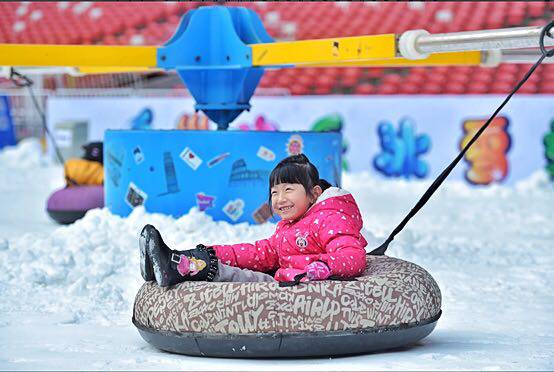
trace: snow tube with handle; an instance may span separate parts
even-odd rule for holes
[[[277,283],[243,283],[187,282],[168,288],[161,288],[154,282],[146,282],[138,292],[134,303],[133,322],[144,339],[157,348],[171,352],[197,356],[226,357],[288,357],[333,356],[365,353],[410,345],[427,336],[434,328],[441,314],[441,294],[436,282],[424,269],[410,262],[385,256],[368,256],[367,270],[355,281],[324,281],[305,283],[292,287],[279,287]]]
[[[55,191],[49,198],[47,202],[47,212],[53,220],[61,224],[70,224],[83,217],[89,209],[104,208],[104,193],[103,186],[72,186]]]

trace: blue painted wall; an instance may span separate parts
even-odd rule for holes
[[[261,223],[267,220],[276,221],[275,217],[270,216],[267,206],[269,174],[279,161],[292,153],[302,152],[307,155],[320,171],[320,176],[335,185],[340,185],[342,137],[340,133],[282,132],[196,131],[162,130],[136,131],[122,130],[110,130],[105,133],[104,148],[106,206],[115,214],[126,216],[137,206],[143,205],[147,211],[167,214],[177,217],[187,213],[194,205],[216,219],[236,223]]]

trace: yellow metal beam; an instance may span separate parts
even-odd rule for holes
[[[351,66],[424,66],[457,65],[479,65],[481,61],[481,51],[440,53],[434,54],[423,60],[410,60],[395,57],[395,34],[382,35],[336,38],[249,45],[252,49],[254,66],[266,66],[292,64],[300,67]],[[22,44],[0,44],[0,66],[32,67],[37,66],[62,66],[77,67],[80,73],[144,72],[156,70],[156,60],[157,46],[113,46],[81,45],[44,45]]]
[[[249,45],[252,50],[252,64],[255,66],[265,66],[289,64],[300,65],[318,63],[339,63],[362,61],[374,59],[391,59],[395,57],[395,34],[349,37],[270,43]]]
[[[77,67],[76,70],[78,73],[85,74],[101,74],[122,73],[131,73],[154,72],[160,72],[165,70],[157,68],[130,67],[120,66],[122,67]]]
[[[156,67],[157,63],[156,59],[157,47],[153,46],[111,46],[89,45],[44,45],[22,44],[0,44],[0,66],[15,66],[19,67],[38,66],[67,66],[71,67],[78,66],[86,67],[97,66],[111,67],[115,66],[136,67]]]
[[[481,62],[481,51],[470,51],[468,52],[459,52],[439,53],[430,55],[428,58],[419,60],[411,60],[403,58],[384,59],[357,61],[335,62],[304,64],[298,67],[373,67],[399,67],[422,66],[478,66]]]

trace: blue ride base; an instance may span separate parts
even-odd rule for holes
[[[216,221],[259,223],[267,221],[276,222],[277,218],[270,213],[268,202],[268,186],[269,174],[279,161],[293,153],[305,153],[319,170],[320,176],[334,185],[341,186],[341,134],[337,132],[318,133],[312,132],[185,131],[179,130],[107,130],[104,139],[105,185],[105,204],[112,213],[122,216],[128,216],[134,208],[142,204],[148,212],[159,213],[179,217],[189,212],[192,207],[196,207],[213,217]]]

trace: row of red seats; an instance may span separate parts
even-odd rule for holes
[[[236,5],[254,7],[263,17],[269,13],[278,14],[279,22],[295,22],[297,26],[296,39],[305,39],[311,36],[319,37],[390,32],[401,32],[407,29],[424,27],[434,31],[447,32],[479,28],[493,28],[499,26],[520,25],[526,17],[539,17],[549,10],[546,2],[480,3],[464,3],[440,2],[438,3],[425,3],[422,9],[412,9],[408,3],[378,3],[374,6],[353,3],[337,17],[337,5],[333,3],[303,4],[272,4],[266,7],[260,5],[245,3],[237,3]],[[115,3],[96,2],[91,4],[88,10],[76,13],[77,4],[61,9],[52,3],[36,3],[26,6],[15,3],[5,3],[0,7],[2,24],[11,26],[16,19],[23,20],[27,19],[26,29],[16,33],[25,34],[34,30],[47,34],[58,28],[66,28],[72,33],[82,33],[82,42],[92,42],[102,37],[120,33],[129,28],[142,29],[152,23],[173,21],[172,16],[178,16],[190,9],[199,5],[198,3],[157,3],[141,2],[139,7],[136,3],[119,2]],[[450,12],[452,19],[440,21],[439,12]],[[27,20],[36,11],[42,12],[42,17],[37,20]],[[23,15],[19,15],[20,8],[27,9]],[[11,30],[3,29],[4,33]]]
[[[327,3],[305,4],[295,3],[262,5],[255,3],[246,3],[236,2],[227,4],[253,7],[264,18],[270,14],[277,15],[280,23],[292,22],[296,24],[295,39],[303,39],[318,37],[397,32],[402,32],[408,29],[425,28],[434,33],[459,31],[521,24],[525,17],[539,17],[549,10],[547,2],[534,2],[460,3],[446,2],[426,3],[420,8],[414,7],[407,3],[376,3],[372,6],[362,3],[351,3],[345,8],[331,2]],[[12,39],[20,43],[20,39],[12,35],[18,34],[32,42],[42,42],[41,34],[54,34],[48,39],[77,41],[83,43],[103,41],[104,37],[122,35],[127,29],[140,33],[142,29],[150,30],[151,23],[166,22],[175,27],[181,14],[199,5],[199,3],[163,3],[141,2],[139,7],[137,3],[119,2],[115,3],[93,2],[86,10],[76,11],[81,3],[68,5],[63,8],[56,4],[39,2],[29,5],[14,3],[2,3],[0,7],[0,24],[7,25],[0,29],[2,39]],[[18,32],[8,29],[15,21],[26,22],[25,28]],[[443,12],[450,12],[452,19],[441,20],[439,16]],[[33,21],[32,14],[41,11],[42,17]],[[271,30],[271,26],[271,19],[264,19]],[[159,44],[166,40],[159,39],[152,42]],[[55,29],[62,29],[63,32],[56,33]]]
[[[336,93],[381,94],[437,94],[441,93],[460,94],[501,93],[510,91],[529,69],[530,65],[504,64],[495,69],[476,67],[422,67],[409,69],[355,68],[320,68],[286,69],[266,72],[260,83],[260,87],[286,86],[290,88],[293,94],[307,94],[311,93],[322,94]],[[552,93],[554,89],[554,64],[543,64],[529,79],[519,92],[526,93]]]

